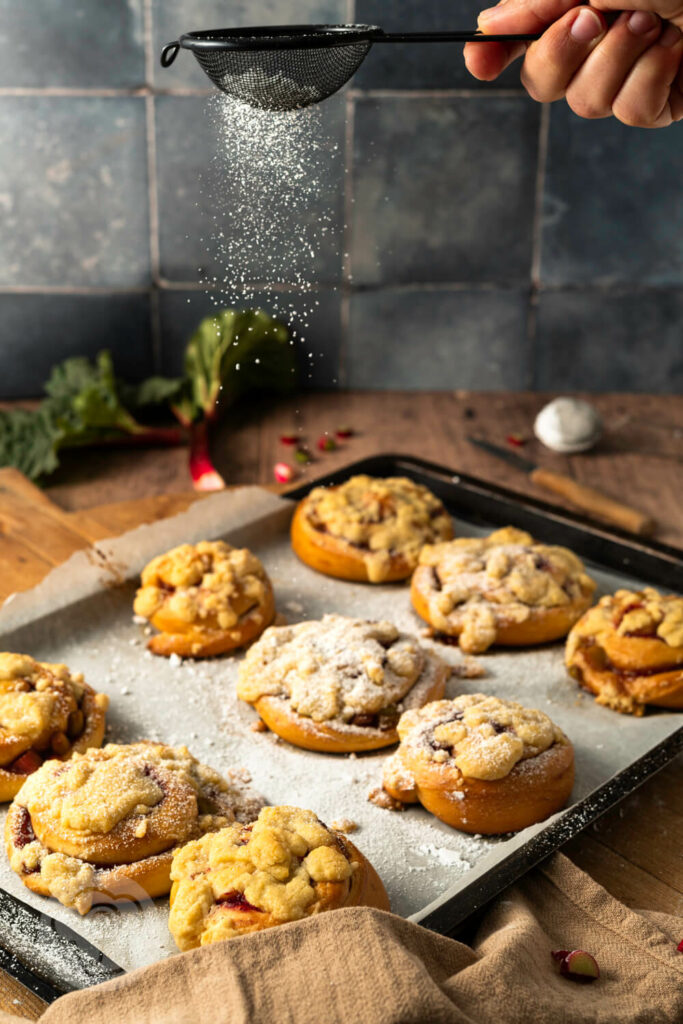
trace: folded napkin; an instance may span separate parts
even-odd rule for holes
[[[470,946],[438,935],[388,913],[364,908],[344,909],[186,953],[99,986],[62,997],[41,1016],[41,1024],[252,1024],[537,1024],[579,1024],[673,1024],[683,1021],[683,956],[675,947],[683,936],[683,920],[668,915],[630,911],[563,856],[558,853],[511,888],[486,912]],[[585,949],[596,957],[602,977],[585,985],[563,978],[551,957],[551,949]],[[16,1017],[2,1017],[0,1024],[16,1022]]]

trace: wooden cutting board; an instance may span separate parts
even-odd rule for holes
[[[0,560],[3,570],[0,576],[0,602],[13,592],[29,589],[40,581],[51,568],[60,564],[72,554],[98,540],[119,534],[140,525],[184,511],[192,502],[204,496],[193,492],[161,495],[96,507],[85,511],[65,512],[52,502],[41,490],[15,469],[3,467],[0,471]]]

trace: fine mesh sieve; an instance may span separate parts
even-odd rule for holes
[[[537,39],[537,35],[484,35],[478,32],[386,33],[379,27],[366,25],[307,25],[209,30],[187,33],[163,48],[161,60],[162,67],[170,67],[181,47],[192,51],[200,65],[215,85],[224,92],[253,106],[275,111],[299,109],[321,101],[338,91],[356,72],[374,43],[500,41]]]

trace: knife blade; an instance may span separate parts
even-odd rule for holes
[[[467,435],[467,441],[504,461],[527,474],[533,483],[566,499],[589,514],[606,520],[621,528],[642,536],[651,535],[655,529],[655,523],[649,516],[591,487],[579,483],[570,477],[542,468],[532,461],[483,438]]]
[[[69,927],[25,903],[4,890],[0,889],[0,965],[9,973],[46,1002],[52,1002],[64,993],[98,984],[123,974],[123,970],[102,952]]]

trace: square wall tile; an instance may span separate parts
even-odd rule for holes
[[[106,4],[86,0],[0,0],[0,47],[3,57],[0,67],[0,87],[138,88],[144,84],[145,70],[143,27],[143,0],[107,0]]]
[[[0,185],[0,206],[3,218],[3,241],[0,250],[0,285],[54,285],[132,287],[148,284],[150,277],[145,112],[144,99],[135,97],[96,97],[0,96],[0,162],[5,170]]]
[[[457,89],[521,88],[519,77],[519,62],[511,66],[493,83],[481,82],[473,78],[465,67],[462,43],[390,43],[374,45],[353,81],[353,87],[367,89]],[[431,32],[476,30],[477,16],[485,5],[479,0],[460,0],[456,6],[449,0],[394,0],[390,4],[384,0],[356,0],[355,20],[359,23],[377,25],[388,32]]]
[[[342,23],[346,21],[346,0],[230,0],[226,3],[222,0],[152,0],[155,59],[154,64],[154,85],[161,89],[213,89],[211,83],[190,51],[181,51],[170,69],[161,68],[158,57],[164,45],[176,39],[183,33],[220,28],[268,25]]]
[[[543,291],[539,296],[534,385],[539,390],[623,391],[680,394],[683,390],[683,288],[676,289]]]
[[[535,183],[540,106],[523,96],[504,98],[481,96],[466,99],[412,98],[359,99],[356,104],[353,181],[352,260],[353,279],[356,284],[446,282],[494,282],[506,285],[526,282],[530,272]]]
[[[94,356],[103,349],[109,349],[112,353],[117,374],[127,380],[138,380],[155,372],[151,343],[149,298],[147,294],[21,294],[1,293],[0,298],[0,321],[2,328],[0,343],[0,399],[39,397],[53,365],[71,356]]]
[[[276,115],[239,106],[218,93],[212,97],[162,96],[155,99],[161,263],[162,276],[171,282],[223,282],[228,288],[246,281],[294,285],[337,282],[341,275],[341,227],[343,220],[344,184],[343,146],[345,105],[340,97],[308,110]]]
[[[300,371],[300,382],[303,388],[328,388],[337,387],[341,328],[340,323],[340,299],[338,293],[330,289],[308,294],[261,292],[233,304],[238,308],[262,308],[271,315],[294,327]],[[182,372],[184,351],[188,341],[201,320],[216,311],[217,306],[209,295],[201,291],[163,290],[160,299],[162,346],[162,371],[168,375]],[[307,323],[305,327],[300,326],[302,319]],[[219,308],[228,303],[218,303]]]
[[[569,284],[617,284],[621,282],[662,285],[679,284],[683,277],[683,203],[681,199],[681,126],[674,126],[662,132],[630,128],[613,119],[581,120],[564,103],[552,106],[548,159],[544,201],[541,275],[543,284],[558,286]]]
[[[344,384],[350,388],[428,390],[474,389],[478,390],[523,389],[528,387],[531,375],[530,352],[526,326],[529,296],[527,289],[510,290],[386,289],[357,293],[352,297],[349,338],[346,350]]]

